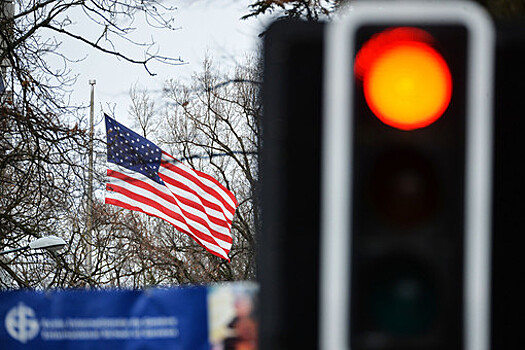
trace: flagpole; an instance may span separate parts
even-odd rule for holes
[[[87,209],[87,214],[86,243],[86,270],[88,274],[92,274],[92,236],[93,214],[93,149],[94,127],[94,87],[96,83],[96,80],[89,80],[89,84],[91,85],[90,104],[89,135],[89,145],[88,184]]]

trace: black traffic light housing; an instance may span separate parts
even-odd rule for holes
[[[262,148],[259,159],[260,175],[261,230],[258,236],[258,279],[260,283],[260,330],[259,341],[261,349],[315,349],[318,343],[319,291],[320,278],[319,263],[320,197],[322,106],[321,100],[323,81],[322,76],[324,23],[293,21],[284,21],[273,24],[265,35],[264,83],[263,92],[264,116],[262,120]]]
[[[263,86],[264,117],[262,121],[263,145],[260,161],[261,181],[262,228],[258,237],[259,244],[258,264],[261,287],[261,349],[318,349],[320,305],[316,288],[320,287],[319,246],[319,210],[322,130],[321,111],[323,107],[323,63],[327,24],[296,21],[285,21],[272,24],[265,37],[265,82]],[[521,116],[525,99],[521,98],[525,71],[522,58],[525,51],[525,27],[523,20],[513,23],[497,22],[496,96],[495,137],[491,143],[495,143],[494,186],[494,256],[492,260],[492,339],[492,349],[516,349],[521,345],[520,321],[523,311],[523,276],[520,238],[524,228],[522,217],[524,191],[519,178],[523,172],[518,163],[525,151],[520,136],[525,125]]]

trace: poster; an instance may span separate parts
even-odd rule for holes
[[[0,292],[0,342],[2,350],[31,349],[77,350],[88,349],[101,349],[224,350],[257,350],[257,284],[248,282],[233,282],[206,286],[193,286],[136,290],[76,290],[44,291],[14,291]]]

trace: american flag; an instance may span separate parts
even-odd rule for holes
[[[207,174],[190,168],[162,150],[150,141],[105,115],[107,138],[107,157],[108,165],[105,203],[140,212],[160,218],[175,226],[177,230],[190,236],[207,250],[213,254],[229,261],[228,254],[232,245],[231,229],[233,217],[238,204],[233,194],[215,179]]]

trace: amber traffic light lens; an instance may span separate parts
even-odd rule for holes
[[[364,95],[370,109],[382,122],[393,127],[404,130],[410,130],[426,127],[439,119],[448,107],[452,92],[452,81],[450,71],[446,62],[438,51],[433,48],[431,35],[420,29],[407,27],[401,27],[386,30],[376,35],[363,45],[356,58],[355,67],[356,75],[363,81]]]
[[[380,156],[375,162],[371,172],[369,189],[372,207],[385,224],[392,225],[398,229],[411,228],[429,221],[435,214],[439,206],[441,186],[432,163],[418,152],[404,149],[392,149]]]

